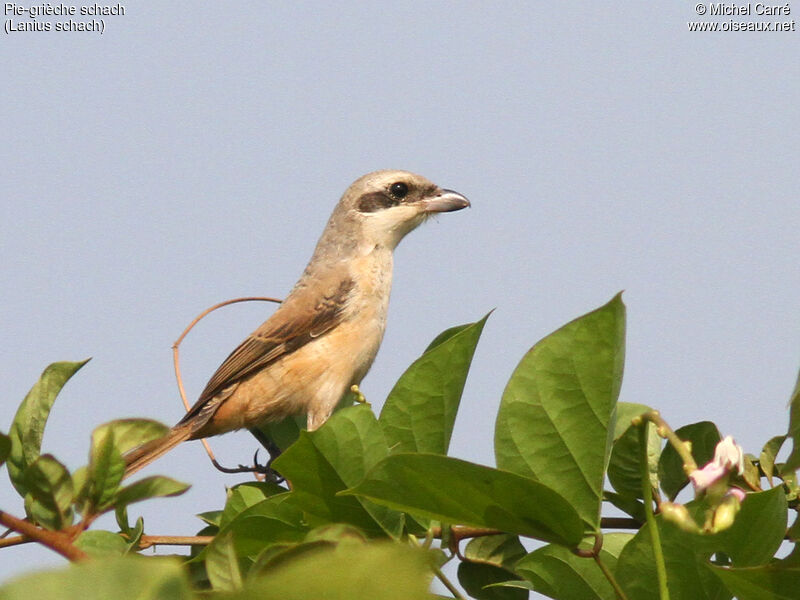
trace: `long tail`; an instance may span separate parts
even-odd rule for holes
[[[184,425],[177,425],[171,429],[169,433],[164,437],[155,439],[129,451],[123,457],[126,463],[126,468],[124,477],[128,477],[146,466],[167,452],[180,443],[188,439],[192,433],[192,427]]]

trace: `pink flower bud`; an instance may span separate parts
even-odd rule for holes
[[[745,492],[739,488],[733,486],[728,492],[728,494],[737,498],[739,502],[743,502],[746,496]]]
[[[734,523],[736,514],[738,513],[741,507],[741,503],[737,496],[730,493],[724,497],[719,505],[714,509],[712,524],[710,530],[711,533],[716,533],[729,528]]]
[[[662,502],[659,508],[664,519],[675,524],[682,530],[692,533],[701,533],[697,524],[691,516],[685,506],[681,504],[669,502]]]

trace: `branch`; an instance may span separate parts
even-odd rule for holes
[[[179,347],[183,340],[198,322],[203,318],[212,312],[222,307],[236,303],[251,301],[267,301],[281,304],[282,300],[270,297],[242,297],[218,303],[200,313],[184,330],[178,338],[172,345],[174,370],[180,395],[184,406],[187,412],[190,410],[190,405],[187,399],[181,376],[179,351]],[[207,440],[204,437],[201,441],[212,464],[218,465],[214,454]]]
[[[213,536],[180,536],[158,535],[142,535],[139,544],[140,551],[158,545],[187,546],[200,546],[207,545],[213,540]],[[452,534],[456,539],[460,540],[493,535],[502,535],[508,533],[500,530],[457,525],[451,528]],[[603,517],[601,521],[601,527],[611,529],[638,529],[642,526],[636,519],[624,517]],[[0,548],[8,547],[33,542],[41,542],[41,536],[35,537],[27,534],[4,521],[0,520],[6,527],[23,534],[5,539],[0,539]],[[441,527],[436,526],[430,530],[431,538],[441,539],[442,535]],[[24,524],[49,534],[55,533],[35,527],[24,521],[20,521]],[[0,515],[11,516],[0,511]]]
[[[17,518],[5,512],[0,510],[0,524],[16,531],[31,540],[36,541],[56,552],[71,561],[75,562],[84,560],[90,557],[82,550],[73,545],[71,538],[63,533],[44,529],[26,521]]]

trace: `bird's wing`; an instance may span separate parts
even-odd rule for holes
[[[212,376],[195,404],[180,422],[185,423],[201,412],[206,405],[226,388],[240,381],[244,378],[264,368],[278,359],[295,351],[310,341],[319,337],[335,328],[342,320],[342,315],[347,299],[355,284],[353,280],[348,277],[325,285],[319,283],[294,291],[274,314],[246,339],[229,355]],[[325,290],[320,295],[319,290]]]

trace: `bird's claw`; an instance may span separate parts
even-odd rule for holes
[[[280,474],[271,468],[272,457],[264,464],[258,463],[258,454],[259,450],[257,449],[253,458],[253,465],[244,465],[240,464],[235,468],[230,468],[220,465],[216,460],[212,461],[215,467],[219,470],[225,473],[252,473],[263,476],[263,480],[275,483],[280,483],[285,480]]]

